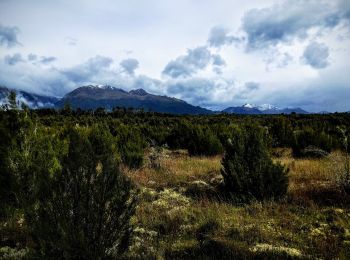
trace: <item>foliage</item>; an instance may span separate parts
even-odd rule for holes
[[[292,144],[293,154],[298,157],[299,156],[307,155],[307,153],[303,153],[305,149],[311,146],[315,147],[327,152],[330,152],[332,147],[332,140],[331,136],[322,131],[320,132],[314,130],[311,128],[307,127],[302,130],[298,131],[296,131],[295,135],[295,139],[293,145]]]
[[[24,209],[26,221],[33,239],[37,247],[36,253],[38,253],[43,257],[76,258],[92,259],[112,255],[118,255],[127,249],[130,232],[129,220],[133,213],[134,203],[132,196],[131,184],[120,171],[117,151],[111,134],[103,128],[94,127],[90,130],[67,128],[60,136],[40,135],[33,134],[32,142],[25,143],[23,149],[18,156],[22,163],[15,163],[14,170],[17,174],[20,187],[19,199]]]
[[[117,147],[119,152],[121,156],[122,162],[126,165],[131,168],[138,168],[142,166],[143,162],[145,142],[142,138],[140,133],[137,129],[128,127],[128,126],[121,125],[114,131],[117,138]]]
[[[171,148],[175,149],[184,148],[188,149],[189,155],[205,155],[210,156],[220,154],[224,151],[221,143],[219,139],[209,127],[204,127],[187,124],[179,124],[170,134],[168,139],[168,144]]]
[[[122,109],[115,109],[111,112],[103,110],[74,110],[67,105],[65,109],[59,110],[48,109],[30,110],[25,106],[0,109],[0,199],[1,207],[0,230],[0,256],[50,258],[121,258],[120,254],[128,247],[127,256],[134,258],[186,258],[190,257],[235,258],[280,258],[301,253],[302,257],[334,259],[348,257],[350,246],[349,194],[343,191],[348,182],[343,182],[340,190],[336,172],[344,173],[350,141],[344,146],[344,139],[349,138],[350,114],[310,115],[267,115],[255,116],[225,115],[179,116]],[[295,156],[311,145],[331,153],[326,159],[293,158],[290,152],[281,154],[280,158],[274,158],[290,168],[289,188],[286,200],[277,200],[237,205],[221,200],[222,175],[226,174],[224,191],[231,197],[244,202],[250,199],[266,200],[283,196],[287,188],[287,176],[285,168],[272,161],[267,150],[279,148],[288,151],[294,148]],[[134,203],[132,186],[120,170],[120,165],[132,180],[143,191],[136,214],[133,214]],[[150,153],[149,145],[155,148],[165,147],[161,155]],[[144,154],[153,158],[153,164],[143,164]],[[130,228],[135,226],[129,242]],[[227,152],[222,160],[223,145]],[[334,154],[340,158],[332,162]]]
[[[265,142],[266,138],[263,129],[253,125],[244,127],[244,131],[237,131],[232,139],[227,143],[225,155],[222,161],[222,173],[224,180],[225,191],[235,198],[243,200],[255,199],[260,200],[275,198],[280,198],[286,194],[288,185],[288,178],[287,171],[282,165],[273,162],[268,153]]]

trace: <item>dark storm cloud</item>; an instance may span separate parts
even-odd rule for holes
[[[288,0],[280,4],[276,4],[269,8],[257,9],[252,9],[245,14],[242,21],[242,28],[247,35],[247,45],[248,49],[256,49],[263,48],[275,45],[281,42],[287,42],[292,40],[295,38],[307,38],[307,31],[311,28],[332,28],[339,24],[342,18],[341,10],[335,10],[324,1],[319,1],[311,0],[307,1],[301,0]]]
[[[16,27],[10,27],[4,26],[0,24],[0,46],[4,46],[10,48],[8,47],[13,47],[20,44],[17,39],[17,34],[19,33],[19,29]]]
[[[12,66],[15,65],[20,62],[24,62],[24,59],[23,59],[21,54],[20,53],[16,53],[12,55],[6,55],[4,58],[4,62],[7,64]]]
[[[329,48],[324,44],[315,42],[311,42],[306,48],[303,54],[302,60],[307,64],[316,69],[321,69],[326,68],[329,64],[328,60],[329,54]]]
[[[120,66],[124,69],[124,71],[131,75],[134,75],[135,70],[139,67],[139,63],[137,59],[130,58],[128,59],[123,60],[120,62]]]

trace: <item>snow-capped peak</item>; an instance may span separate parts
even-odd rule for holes
[[[276,106],[269,104],[263,104],[257,107],[260,111],[273,110],[278,110],[280,109]]]
[[[255,105],[247,103],[243,105],[243,107],[248,108],[255,108]]]
[[[116,89],[116,88],[109,85],[104,85],[98,84],[96,85],[90,85],[86,86],[89,88],[96,89],[112,89],[110,90]]]

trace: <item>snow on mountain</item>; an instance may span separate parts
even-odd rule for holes
[[[248,108],[256,108],[256,106],[252,104],[247,103],[245,104],[241,107]]]
[[[263,104],[256,107],[261,111],[272,110],[279,110],[281,109],[276,106],[269,104]]]
[[[280,108],[276,106],[269,104],[263,104],[258,106],[251,104],[247,103],[242,106],[232,107],[226,108],[226,109],[222,111],[227,113],[244,114],[282,114],[282,113],[286,114],[290,114],[294,112],[300,114],[307,114],[308,112],[302,109],[297,107],[295,108]]]

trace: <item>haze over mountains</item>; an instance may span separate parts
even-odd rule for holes
[[[56,103],[59,99],[59,98],[48,96],[39,95],[27,92],[26,91],[16,90],[16,94],[17,100],[19,104],[24,103],[29,106],[29,107],[34,109],[41,108],[54,108]],[[0,105],[7,103],[7,98],[9,94],[11,89],[5,88],[7,87],[1,87],[0,85]]]

